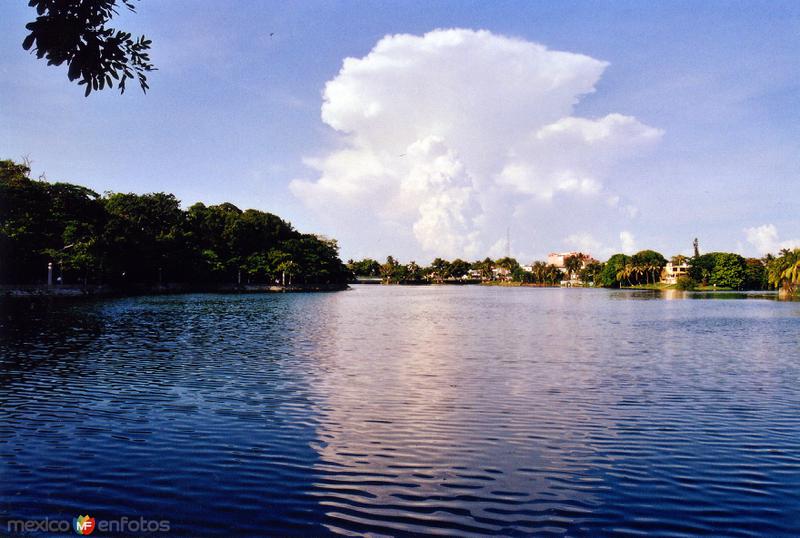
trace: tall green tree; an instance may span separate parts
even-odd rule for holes
[[[383,282],[389,284],[398,282],[401,275],[399,271],[400,264],[393,256],[388,255],[385,263],[381,265],[381,275]]]
[[[696,256],[691,259],[688,273],[692,280],[703,285],[708,285],[716,262],[715,252],[702,255]]]
[[[587,283],[599,284],[598,280],[601,273],[603,269],[603,264],[596,261],[591,261],[584,266],[579,272],[579,278],[582,282]]]
[[[714,253],[715,263],[709,281],[713,285],[720,287],[739,289],[743,287],[745,280],[745,261],[741,256],[731,253]]]
[[[583,265],[583,255],[578,253],[577,255],[571,256],[564,258],[564,267],[567,277],[571,279],[577,277],[579,272]]]
[[[629,256],[621,253],[612,255],[604,265],[598,276],[598,282],[602,287],[615,288],[620,286],[621,280],[619,277],[620,271],[626,267],[630,262]]]
[[[763,290],[768,288],[769,286],[766,267],[763,260],[756,258],[746,258],[745,263],[744,288],[750,290]]]
[[[72,277],[78,274],[84,281],[90,277],[89,273],[99,260],[101,245],[98,240],[98,232],[104,226],[105,216],[98,194],[84,187],[63,183],[51,183],[33,180],[28,177],[29,166],[11,161],[0,161],[0,280],[7,282],[30,282],[46,277],[47,263],[54,263],[59,276]]]
[[[632,256],[631,262],[636,269],[637,277],[645,277],[645,283],[656,283],[660,278],[661,270],[666,264],[666,260],[662,254],[653,250],[642,250]]]
[[[450,263],[449,270],[450,275],[454,278],[462,278],[467,274],[470,269],[470,264],[467,262],[459,258],[457,258]]]
[[[800,248],[796,248],[792,250],[786,249],[781,250],[780,255],[772,259],[767,262],[767,271],[769,283],[775,287],[780,288],[790,295],[797,295],[800,291]]]
[[[437,257],[432,262],[429,269],[431,273],[433,280],[438,282],[442,282],[450,277],[450,264],[447,260]]]
[[[112,274],[112,282],[119,284],[142,282],[156,282],[165,278],[172,281],[181,280],[177,275],[182,275],[183,255],[180,235],[184,217],[177,199],[173,194],[155,193],[142,195],[115,193],[104,199],[107,221],[103,236],[107,252],[107,266]]]

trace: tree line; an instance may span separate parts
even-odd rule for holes
[[[0,282],[4,284],[25,284],[42,283],[47,279],[47,264],[53,264],[55,279],[66,284],[150,285],[163,283],[214,284],[262,284],[313,285],[346,284],[351,274],[338,257],[338,247],[335,241],[296,231],[289,223],[272,214],[252,209],[242,210],[229,203],[208,206],[198,202],[184,211],[175,195],[164,193],[137,194],[109,193],[102,196],[85,187],[67,183],[53,183],[30,179],[28,165],[0,160]]]
[[[436,257],[428,266],[421,266],[414,261],[404,264],[400,263],[396,258],[390,255],[383,264],[370,258],[355,261],[349,259],[346,265],[356,278],[380,278],[383,283],[392,284],[434,283],[480,281],[505,281],[544,285],[557,285],[564,278],[565,272],[554,265],[543,262],[535,262],[529,271],[524,269],[515,258],[505,257],[495,260],[488,257],[482,260],[470,262],[458,258],[451,261]]]
[[[348,260],[347,267],[358,278],[380,278],[383,283],[398,284],[460,282],[467,281],[506,281],[540,285],[558,285],[564,280],[579,284],[610,288],[639,287],[663,287],[662,278],[667,259],[659,252],[647,249],[632,255],[618,253],[601,263],[581,253],[566,257],[562,268],[539,260],[523,267],[515,258],[506,257],[495,260],[488,258],[472,262],[457,259],[450,261],[437,257],[429,266],[422,266],[413,261],[403,264],[390,255],[384,264],[368,257],[358,261]],[[784,288],[789,294],[797,293],[800,288],[800,249],[788,250],[784,249],[778,256],[768,255],[763,258],[745,258],[735,253],[723,252],[700,254],[697,249],[694,256],[675,255],[669,261],[675,266],[687,266],[686,273],[678,278],[675,288],[688,290],[705,287],[741,290],[764,290],[772,288]]]

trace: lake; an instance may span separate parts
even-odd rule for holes
[[[61,304],[4,317],[0,356],[0,535],[9,520],[71,519],[88,513],[98,521],[125,518],[168,521],[171,536],[351,535],[657,535],[795,536],[800,534],[800,304],[757,295],[746,299],[631,291],[444,286],[413,287],[355,286],[352,291],[322,294],[184,295],[100,300]]]

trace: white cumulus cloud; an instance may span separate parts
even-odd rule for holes
[[[747,242],[751,244],[756,250],[759,255],[770,253],[774,254],[784,248],[800,248],[800,239],[780,240],[776,226],[772,224],[765,224],[760,226],[747,228],[744,230]]]
[[[599,118],[576,117],[574,108],[582,96],[593,92],[608,63],[581,54],[549,50],[544,45],[482,31],[453,29],[433,31],[421,36],[403,34],[383,37],[364,58],[346,58],[338,75],[325,85],[321,119],[341,135],[342,146],[306,163],[319,174],[313,179],[295,179],[289,184],[292,192],[331,223],[332,230],[343,241],[372,241],[366,247],[385,251],[401,248],[430,255],[480,257],[504,239],[507,226],[515,228],[515,244],[539,241],[540,252],[558,245],[545,245],[543,240],[561,226],[560,219],[580,220],[594,214],[616,213],[623,222],[637,216],[637,209],[604,183],[621,160],[660,139],[662,132],[624,114],[612,113]]]
[[[635,239],[632,233],[628,231],[622,231],[619,235],[621,246],[621,251],[626,254],[634,254],[636,251],[636,244]]]

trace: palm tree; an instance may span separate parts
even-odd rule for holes
[[[381,277],[385,283],[391,283],[399,263],[391,256],[387,256],[386,264],[381,265],[380,269]]]
[[[631,263],[627,263],[618,271],[616,275],[616,279],[621,282],[623,279],[627,281],[629,288],[632,284],[630,278],[634,273],[634,267]]]
[[[655,286],[656,280],[656,271],[660,270],[661,266],[655,262],[651,262],[647,264],[650,275],[652,279],[652,282]]]
[[[678,254],[680,255],[673,256],[670,261],[674,266],[678,266],[682,265],[688,261],[688,257]]]
[[[544,284],[547,270],[547,264],[541,261],[537,261],[533,263],[532,272],[534,276],[534,280],[538,283]]]
[[[635,276],[636,285],[637,285],[641,284],[640,279],[643,272],[642,265],[638,264],[634,264],[631,269],[632,271],[633,276]]]
[[[299,270],[299,267],[297,263],[291,260],[287,260],[279,264],[277,268],[282,274],[282,285],[286,286],[287,275],[288,277],[288,284],[291,288],[292,282],[292,277],[298,274]]]
[[[655,285],[657,277],[660,282],[660,277],[662,273],[663,269],[663,265],[659,263],[653,263],[652,265],[653,277],[653,282]]]
[[[797,292],[800,285],[800,248],[795,248],[794,250],[782,249],[779,257],[773,259],[767,262],[768,281],[777,288],[782,287],[790,296]]]
[[[407,271],[407,276],[409,280],[416,281],[421,279],[421,269],[416,262],[412,260],[406,267]]]
[[[568,279],[573,279],[575,274],[582,268],[583,263],[582,254],[578,254],[573,256],[569,256],[564,259],[564,267],[566,270]]]
[[[553,285],[562,278],[563,274],[559,268],[551,264],[546,266],[546,281],[552,285]]]
[[[488,257],[481,262],[480,261],[480,266],[479,270],[481,271],[481,275],[484,280],[492,280],[494,275],[493,270],[495,265],[493,261]]]
[[[637,285],[641,285],[641,276],[645,276],[646,284],[649,283],[647,276],[647,263],[640,263],[635,266],[635,268],[637,275]]]

